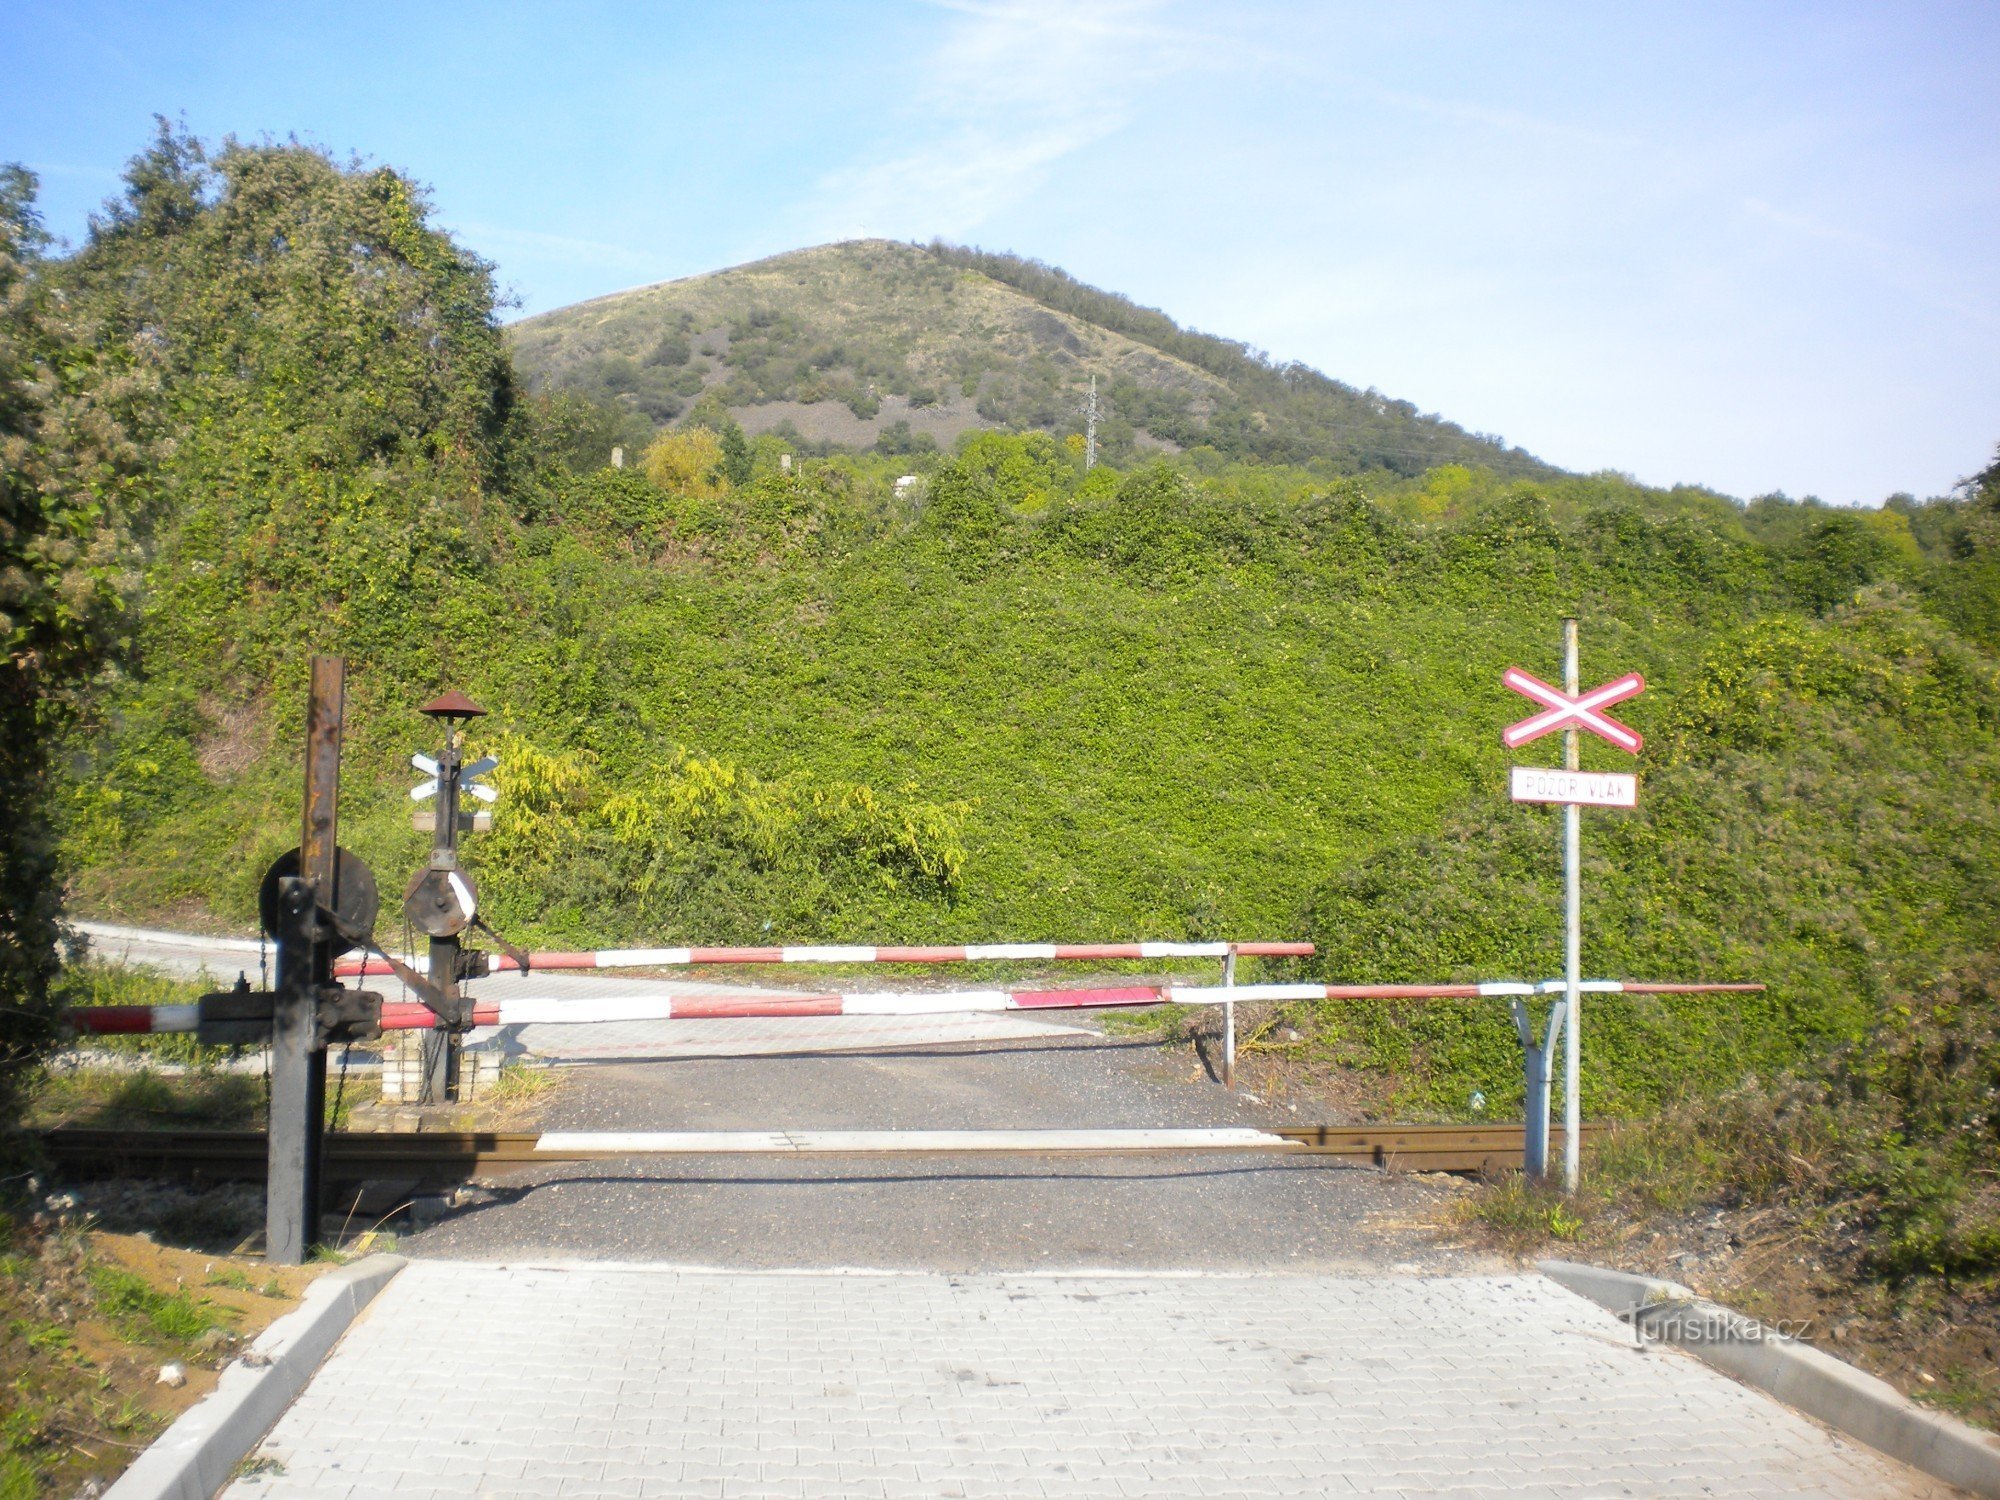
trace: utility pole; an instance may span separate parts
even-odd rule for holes
[[[1091,376],[1086,408],[1086,431],[1085,466],[1087,472],[1095,466],[1097,450],[1098,401],[1096,375]]]

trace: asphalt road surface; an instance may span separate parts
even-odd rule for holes
[[[1475,1270],[1494,1263],[1451,1245],[1434,1227],[1440,1208],[1463,1188],[1443,1178],[1389,1175],[1328,1159],[1229,1151],[1138,1156],[688,1157],[555,1164],[502,1177],[403,1246],[419,1256],[504,1260],[529,1254],[741,1268],[859,1267],[964,1271],[1118,1267],[1304,1270]],[[1078,1030],[1007,1042],[595,1064],[570,1069],[542,1122],[545,1129],[602,1130],[886,1129],[1297,1124],[1302,1117],[1227,1094],[1182,1054]]]

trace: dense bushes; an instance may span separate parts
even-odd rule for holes
[[[960,834],[966,808],[878,794],[865,785],[817,783],[801,776],[770,783],[724,761],[679,753],[609,783],[599,758],[584,752],[547,752],[516,736],[492,744],[503,765],[494,782],[505,793],[507,810],[491,837],[479,841],[478,856],[500,920],[557,936],[595,941],[638,939],[674,928],[733,933],[839,927],[843,913],[880,895],[904,893],[923,901],[948,902],[962,875],[965,856]]]

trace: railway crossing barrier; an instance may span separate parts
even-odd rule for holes
[[[1343,985],[1281,983],[1213,986],[1161,984],[1042,989],[875,992],[751,992],[661,996],[524,997],[474,1002],[470,1013],[474,1026],[589,1024],[698,1019],[769,1019],[797,1017],[937,1015],[986,1012],[1132,1008],[1169,1004],[1230,1007],[1242,1003],[1317,1000],[1522,998],[1564,993],[1568,981],[1556,979],[1534,983],[1511,981],[1447,984],[1375,984]],[[75,1027],[98,1034],[201,1033],[204,1006],[184,1004],[151,1006],[98,1006],[70,1012]],[[1661,996],[1762,991],[1763,985],[1738,983],[1660,983],[1588,979],[1580,985],[1586,993]],[[384,1032],[431,1027],[434,1014],[422,1004],[383,1004],[378,1027]]]
[[[327,1047],[422,1029],[436,1039],[426,1058],[434,1098],[449,1097],[457,1041],[475,1026],[841,1015],[905,1016],[962,1012],[1110,1008],[1174,1003],[1223,1009],[1224,1085],[1234,1084],[1237,1004],[1325,999],[1509,999],[1523,1047],[1526,1084],[1525,1165],[1536,1176],[1547,1170],[1551,1046],[1567,1037],[1565,1158],[1571,1187],[1582,1126],[1576,1111],[1577,1012],[1582,994],[1688,995],[1762,990],[1758,984],[1582,981],[1577,968],[1575,797],[1533,795],[1522,800],[1567,800],[1568,972],[1563,981],[1348,985],[1236,982],[1239,956],[1306,957],[1314,946],[1300,942],[1007,943],[948,946],[816,945],[759,947],[676,947],[532,953],[510,944],[479,917],[477,887],[457,859],[457,836],[478,828],[486,814],[460,810],[460,793],[490,804],[497,794],[477,780],[495,761],[462,762],[457,724],[485,712],[461,694],[449,693],[421,709],[446,728],[440,755],[411,757],[429,779],[411,791],[413,800],[437,799],[436,811],[416,817],[435,834],[432,854],[405,890],[404,912],[430,942],[423,960],[392,958],[374,937],[379,894],[371,870],[337,843],[339,763],[344,720],[345,666],[339,657],[315,656],[311,663],[301,844],[267,871],[259,901],[265,930],[277,940],[276,977],[270,992],[252,991],[246,979],[193,1005],[80,1008],[69,1013],[76,1030],[102,1034],[193,1033],[205,1044],[270,1044],[270,1126],[266,1138],[266,1254],[274,1263],[299,1264],[310,1250],[321,1197]],[[530,996],[481,1001],[462,992],[463,982],[492,973],[742,964],[948,964],[1002,961],[1119,961],[1186,957],[1221,958],[1221,985],[1129,984],[1071,988],[970,989],[940,992],[844,991],[554,999]],[[1636,673],[1586,695],[1575,687],[1574,624],[1569,622],[1565,690],[1557,691],[1514,668],[1507,683],[1546,706],[1508,731],[1509,746],[1578,722],[1637,753],[1639,737],[1598,710],[1644,689]],[[417,998],[397,1004],[337,981],[391,973]],[[1543,1041],[1536,1043],[1525,1002],[1536,995],[1555,995]],[[503,950],[496,955],[463,948],[461,936],[478,926]],[[1157,1148],[1173,1132],[1139,1132]]]

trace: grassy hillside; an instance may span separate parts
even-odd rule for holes
[[[1318,459],[1343,474],[1378,469],[1412,476],[1438,464],[1463,461],[1520,475],[1555,473],[1532,457],[1371,391],[1358,391],[1299,365],[1275,366],[1238,344],[1181,329],[1168,318],[1029,260],[945,246],[863,241],[817,247],[722,271],[600,298],[520,321],[508,331],[520,367],[537,388],[574,391],[621,408],[638,422],[632,435],[682,417],[698,402],[733,415],[750,432],[778,431],[798,444],[910,452],[945,446],[973,427],[1080,433],[1086,388],[1094,375],[1104,411],[1100,449],[1115,461],[1146,451],[1206,448],[1228,457],[1299,463]]]

